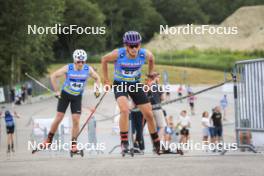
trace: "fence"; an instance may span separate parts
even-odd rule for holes
[[[255,152],[257,151],[254,145],[252,145],[252,140],[250,143],[250,139],[253,133],[259,133],[264,136],[264,74],[264,59],[256,59],[254,60],[249,60],[237,62],[234,69],[234,87],[235,109],[235,121],[236,135],[237,143],[239,148],[248,148]]]

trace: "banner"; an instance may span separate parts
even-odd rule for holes
[[[4,90],[1,86],[0,88],[0,102],[5,102],[5,99]]]

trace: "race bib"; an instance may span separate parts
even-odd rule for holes
[[[83,89],[83,85],[85,85],[81,82],[70,82],[71,89],[76,90],[74,91],[79,91]]]
[[[134,71],[130,71],[122,70],[122,75],[132,77],[137,76],[139,72],[138,70]]]

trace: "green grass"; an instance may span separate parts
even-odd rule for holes
[[[193,85],[202,84],[215,84],[223,81],[224,79],[224,72],[213,70],[208,70],[196,68],[190,68],[173,66],[161,65],[156,65],[154,70],[159,72],[160,73],[164,73],[162,72],[167,71],[169,75],[169,82],[172,84],[189,84]],[[48,72],[50,73],[61,67],[66,64],[54,64],[49,67]],[[102,76],[101,64],[95,63],[91,63],[90,65],[96,68],[97,68],[99,75]],[[113,79],[114,66],[113,64],[109,64],[109,77]],[[147,73],[147,65],[144,65],[143,70],[143,74]],[[89,85],[92,85],[93,80],[89,79]],[[185,72],[186,77],[186,81],[183,78]],[[60,79],[60,83],[62,83],[64,78]],[[144,74],[143,76],[142,80],[144,80],[145,76]]]
[[[200,68],[216,70],[225,71],[223,70],[231,71],[236,61],[251,59],[255,59],[257,58],[264,57],[264,51],[254,51],[250,52],[234,51],[215,49],[213,49],[201,51],[194,48],[189,49],[180,51],[172,51],[168,53],[155,53],[156,61],[157,64],[168,65],[180,66],[189,67]]]
[[[234,51],[218,49],[199,50],[195,48],[191,48],[184,50],[178,51],[178,50],[160,53],[154,53],[155,59],[156,64],[163,65],[181,66],[183,67],[200,68],[213,70],[226,71],[230,71],[234,65],[236,61],[244,60],[253,59],[264,57],[264,51],[257,50],[248,52],[246,51]],[[89,57],[89,63],[99,63],[101,58],[103,54]]]
[[[168,53],[154,53],[155,57],[156,66],[155,70],[161,73],[166,70],[169,75],[169,82],[173,84],[185,83],[188,84],[215,84],[224,81],[224,70],[228,73],[231,71],[236,61],[251,59],[259,58],[264,57],[264,51],[254,51],[250,52],[234,51],[215,49],[206,50],[202,51],[194,48],[189,49],[180,51],[171,51]],[[98,69],[98,73],[102,76],[100,61],[101,56],[97,55],[89,58],[88,61],[90,64]],[[50,66],[48,71],[52,72],[56,69],[62,66],[64,64],[55,64]],[[113,64],[110,64],[109,67],[110,78],[113,78]],[[146,64],[143,68],[143,73],[147,73],[147,69]],[[93,81],[89,81],[90,86]],[[230,78],[229,73],[227,78]],[[60,80],[63,82],[63,79]],[[186,77],[184,80],[184,76]]]

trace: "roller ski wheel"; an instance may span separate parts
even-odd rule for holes
[[[128,148],[128,144],[121,144],[121,151],[122,157],[125,157],[126,154],[130,153],[130,150]]]
[[[178,149],[177,148],[177,152],[175,153],[182,155],[184,155],[183,151]]]
[[[160,155],[162,154],[162,151],[160,149],[160,141],[159,140],[152,143],[155,145],[153,147],[153,151],[155,154]]]
[[[77,145],[73,145],[71,151],[70,152],[70,156],[73,157],[75,155],[80,155],[82,158],[84,155],[84,151],[83,150],[79,150],[77,149]]]
[[[37,149],[32,150],[32,154],[34,154],[39,151],[42,150],[50,148],[51,144],[51,143],[48,139],[46,140],[40,145],[40,149],[36,148]]]
[[[76,151],[70,151],[70,156],[73,157],[75,155],[80,155],[82,158],[84,155],[84,151],[83,150],[80,150]]]
[[[132,148],[131,147],[130,152],[131,157],[134,157],[134,149]]]

